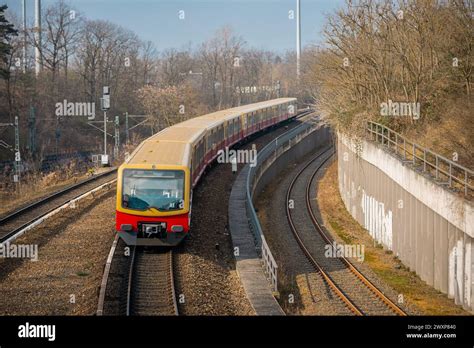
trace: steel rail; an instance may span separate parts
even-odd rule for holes
[[[324,153],[319,154],[308,162],[294,177],[291,182],[287,191],[286,198],[286,213],[287,219],[290,225],[290,229],[298,244],[305,256],[311,264],[317,271],[321,275],[323,279],[336,294],[353,313],[359,316],[363,315],[362,311],[350,300],[332,279],[324,270],[314,258],[306,247],[299,234],[297,230],[291,215],[289,204],[291,192],[293,188],[295,183],[299,177],[309,166],[312,163],[319,158],[325,153],[329,151],[332,148],[329,148],[323,152]]]
[[[366,287],[370,290],[384,303],[394,312],[398,315],[402,316],[406,316],[407,314],[385,295],[366,277],[355,267],[352,264],[346,257],[340,256],[338,258]],[[315,177],[324,164],[332,157],[332,155],[323,162],[316,169],[313,173],[308,181],[306,192],[306,205],[314,227],[328,244],[332,244],[334,241],[323,229],[321,225],[317,219],[312,208],[311,203],[311,188]]]

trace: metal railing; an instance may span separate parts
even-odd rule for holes
[[[473,191],[472,180],[474,172],[432,151],[409,140],[405,137],[389,128],[381,124],[369,121],[367,125],[367,132],[372,141],[382,144],[386,148],[406,163],[411,164],[415,170],[429,176],[441,185],[445,185],[454,190],[459,192],[463,192],[467,199],[472,197]]]
[[[257,183],[260,178],[270,165],[283,153],[314,131],[317,127],[316,122],[309,122],[301,124],[276,138],[270,143],[265,146],[257,155],[257,165],[254,167],[249,167],[246,183],[246,208],[249,219],[249,225],[254,237],[257,250],[260,250],[265,269],[274,290],[277,291],[277,279],[278,267],[264,238],[261,226],[252,201],[253,194]]]
[[[264,266],[265,271],[267,275],[270,280],[273,291],[278,291],[277,283],[278,275],[278,266],[265,239],[264,235],[262,233],[261,237],[262,241],[262,249],[261,247],[262,254],[262,258]]]

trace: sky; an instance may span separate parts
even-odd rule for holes
[[[296,42],[296,19],[289,19],[289,11],[296,13],[296,0],[66,0],[72,7],[88,19],[102,19],[118,24],[133,31],[144,41],[152,41],[160,52],[171,47],[179,49],[190,46],[196,48],[199,44],[212,37],[219,28],[228,25],[247,42],[247,46],[282,53],[288,50],[295,50]],[[327,15],[344,5],[345,0],[301,0],[302,45],[323,43],[322,32]],[[0,4],[5,2],[18,17],[21,13],[21,0],[0,0]],[[34,0],[27,0],[27,15],[32,23],[34,12]],[[57,0],[42,0],[43,9]],[[184,19],[179,18],[180,12],[184,10]]]

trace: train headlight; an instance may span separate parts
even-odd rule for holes
[[[184,230],[183,226],[181,225],[174,225],[171,227],[171,231],[174,232],[183,232]]]
[[[121,224],[120,229],[125,232],[131,232],[133,228],[134,227],[130,224]]]

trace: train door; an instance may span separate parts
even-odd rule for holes
[[[228,128],[229,126],[228,121],[224,121],[223,126],[223,147],[227,146],[228,144],[228,134],[229,130]]]
[[[248,129],[247,131],[248,123],[248,114],[244,114],[242,117],[243,121],[243,127],[242,131],[243,135],[242,137],[244,137],[248,135]]]
[[[251,128],[253,134],[256,130],[256,113],[254,112],[252,112],[251,117],[252,126]]]
[[[212,148],[211,155],[211,159],[214,158],[214,157],[217,152],[216,135],[216,130],[215,126],[212,130],[211,135],[211,144]]]
[[[212,130],[208,130],[207,134],[206,135],[206,149],[205,162],[208,163],[209,163],[211,158],[212,158]]]

